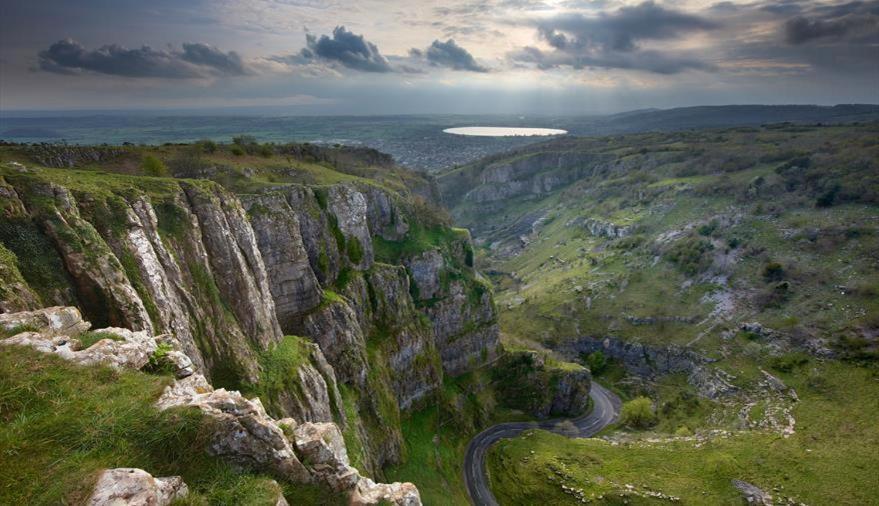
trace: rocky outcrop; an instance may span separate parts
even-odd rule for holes
[[[78,338],[61,335],[52,336],[37,332],[23,332],[4,340],[0,341],[0,345],[16,345],[30,347],[40,352],[56,354],[68,360],[84,365],[106,365],[119,369],[126,368],[139,369],[146,365],[156,349],[156,341],[145,331],[132,331],[120,328],[107,328],[94,331],[93,334],[106,334],[107,338],[102,339],[84,350]]]
[[[767,506],[772,506],[773,502],[773,497],[761,489],[750,483],[740,480],[732,479],[732,484],[741,494],[746,503],[750,505]]]
[[[491,371],[501,403],[510,408],[524,411],[538,418],[557,417],[571,417],[581,415],[588,405],[591,376],[588,370],[575,364],[559,364],[549,363],[543,355],[533,351],[517,351],[504,354]]]
[[[17,328],[22,329],[27,328],[47,336],[65,336],[78,335],[90,328],[90,323],[84,321],[79,310],[73,307],[62,307],[58,306],[28,311],[13,313],[0,314],[0,328],[7,332],[11,331]]]
[[[254,469],[267,472],[281,479],[297,483],[306,483],[312,480],[311,475],[297,457],[284,433],[274,420],[269,417],[259,399],[247,400],[239,392],[222,389],[214,390],[202,375],[195,374],[168,387],[156,404],[161,409],[182,406],[196,407],[212,420],[212,434],[208,449],[209,454],[221,457],[246,469]]]
[[[483,204],[523,195],[539,195],[551,192],[582,178],[607,170],[612,162],[612,157],[588,153],[570,152],[538,152],[490,164],[484,167],[469,167],[462,171],[465,175],[464,179],[454,174],[440,178],[440,183],[445,201],[453,205],[463,199],[455,192],[462,194],[464,201]]]
[[[732,378],[724,372],[710,366],[710,360],[696,352],[675,346],[656,346],[624,341],[612,337],[600,338],[583,336],[565,345],[563,351],[576,358],[584,354],[600,351],[607,356],[617,360],[632,374],[651,379],[659,375],[678,373],[687,373],[688,382],[698,390],[700,394],[708,398],[714,399],[735,393],[738,389],[730,383]]]
[[[610,222],[589,218],[583,220],[582,226],[593,236],[611,238],[620,238],[625,237],[631,234],[632,226],[625,226]]]
[[[166,506],[177,500],[188,496],[188,487],[179,476],[156,478],[142,469],[132,468],[117,468],[104,470],[100,474],[92,494],[85,504],[89,506],[113,506],[117,505],[138,506]]]

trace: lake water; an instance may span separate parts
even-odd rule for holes
[[[518,136],[550,136],[567,134],[567,130],[543,128],[496,127],[478,126],[462,127],[450,128],[443,130],[443,132],[456,135],[475,136],[503,137]]]

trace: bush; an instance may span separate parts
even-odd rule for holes
[[[169,174],[167,167],[161,160],[154,156],[150,155],[145,155],[142,160],[141,165],[142,172],[146,175],[156,177],[167,177]]]
[[[678,241],[673,245],[665,255],[667,259],[678,266],[680,270],[686,274],[691,275],[697,274],[707,268],[710,263],[710,258],[706,253],[713,249],[712,243],[704,239],[696,237],[690,237]]]
[[[766,282],[774,282],[781,281],[784,277],[785,273],[783,267],[780,263],[776,262],[770,262],[763,266],[762,276]]]
[[[230,150],[233,156],[243,156],[245,153],[244,149],[237,145],[233,145]]]
[[[788,373],[799,367],[808,363],[810,358],[805,354],[801,352],[792,352],[777,357],[773,357],[770,363],[770,367],[780,372]]]
[[[623,404],[620,417],[620,423],[625,426],[637,429],[645,429],[657,423],[657,417],[652,402],[649,398],[641,396],[634,399]]]
[[[207,139],[203,139],[196,142],[195,144],[199,149],[205,153],[211,154],[215,152],[218,148],[217,143],[211,140]]]
[[[607,365],[607,359],[603,352],[599,351],[595,351],[587,355],[584,360],[589,368],[593,375],[599,375],[606,369]]]

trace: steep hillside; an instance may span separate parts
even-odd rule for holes
[[[866,422],[874,411],[876,359],[879,348],[879,263],[879,127],[875,123],[846,126],[776,126],[593,138],[564,138],[488,159],[441,174],[437,180],[458,224],[472,229],[479,263],[495,283],[505,344],[550,349],[557,357],[588,364],[597,378],[630,400],[646,395],[628,409],[642,414],[608,436],[616,445],[573,449],[563,440],[540,436],[536,442],[520,441],[496,447],[488,462],[496,490],[506,504],[529,504],[536,496],[576,504],[580,489],[589,497],[660,501],[651,491],[680,496],[687,502],[725,502],[738,494],[731,480],[744,480],[811,504],[826,504],[830,496],[806,478],[784,478],[804,471],[787,461],[760,456],[766,441],[781,438],[777,451],[791,459],[818,459],[810,474],[834,468],[834,491],[854,502],[865,500],[862,467],[877,450],[875,435]],[[843,437],[833,435],[821,412],[833,408],[851,422]],[[659,459],[677,467],[668,474],[650,474]],[[705,465],[712,476],[686,474],[695,461]],[[682,472],[696,481],[675,481]],[[720,451],[698,451],[705,444]],[[634,492],[624,486],[636,479]]]
[[[310,422],[336,422],[343,430],[352,463],[365,474],[382,478],[384,467],[406,461],[400,416],[438,397],[445,378],[463,374],[495,359],[498,351],[498,331],[491,289],[474,269],[469,233],[449,226],[442,210],[430,203],[432,182],[396,167],[376,152],[331,148],[257,145],[246,139],[230,147],[205,144],[186,146],[103,148],[52,146],[6,146],[0,153],[0,272],[3,276],[0,303],[3,313],[56,305],[76,305],[93,324],[172,334],[212,384],[260,397],[271,415]]]

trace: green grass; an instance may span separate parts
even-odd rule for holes
[[[300,367],[310,362],[312,348],[309,339],[296,336],[288,335],[281,341],[260,354],[260,377],[258,383],[251,385],[244,385],[243,391],[249,396],[259,397],[265,404],[268,411],[276,417],[280,417],[281,413],[276,405],[276,400],[286,393],[294,394],[301,392],[300,378],[298,372]]]
[[[741,499],[729,480],[742,479],[768,490],[779,487],[775,495],[791,496],[807,504],[874,504],[879,478],[875,473],[875,449],[879,443],[879,427],[875,423],[875,411],[879,404],[879,378],[876,371],[836,362],[814,362],[807,366],[823,379],[819,384],[807,378],[807,369],[781,377],[797,390],[801,398],[794,411],[797,422],[796,434],[789,438],[766,432],[743,432],[726,439],[715,439],[699,447],[692,442],[642,443],[636,442],[614,446],[597,439],[573,440],[540,431],[498,444],[489,453],[488,462],[493,490],[502,504],[532,504],[536,501],[555,504],[577,504],[561,490],[560,484],[583,489],[588,497],[602,495],[613,497],[629,483],[640,489],[644,487],[680,497],[685,504],[740,504]],[[653,504],[637,500],[631,504]],[[559,481],[558,468],[565,477]]]
[[[205,451],[211,428],[199,411],[190,408],[159,411],[152,405],[172,378],[129,371],[117,371],[108,367],[81,367],[53,356],[18,347],[1,347],[0,352],[0,504],[80,504],[89,494],[100,469],[137,466],[156,476],[181,475],[192,493],[183,504],[269,504],[272,493],[269,477],[238,472],[222,461],[208,456]],[[287,498],[295,504],[340,504],[331,493],[311,487],[286,486]]]

